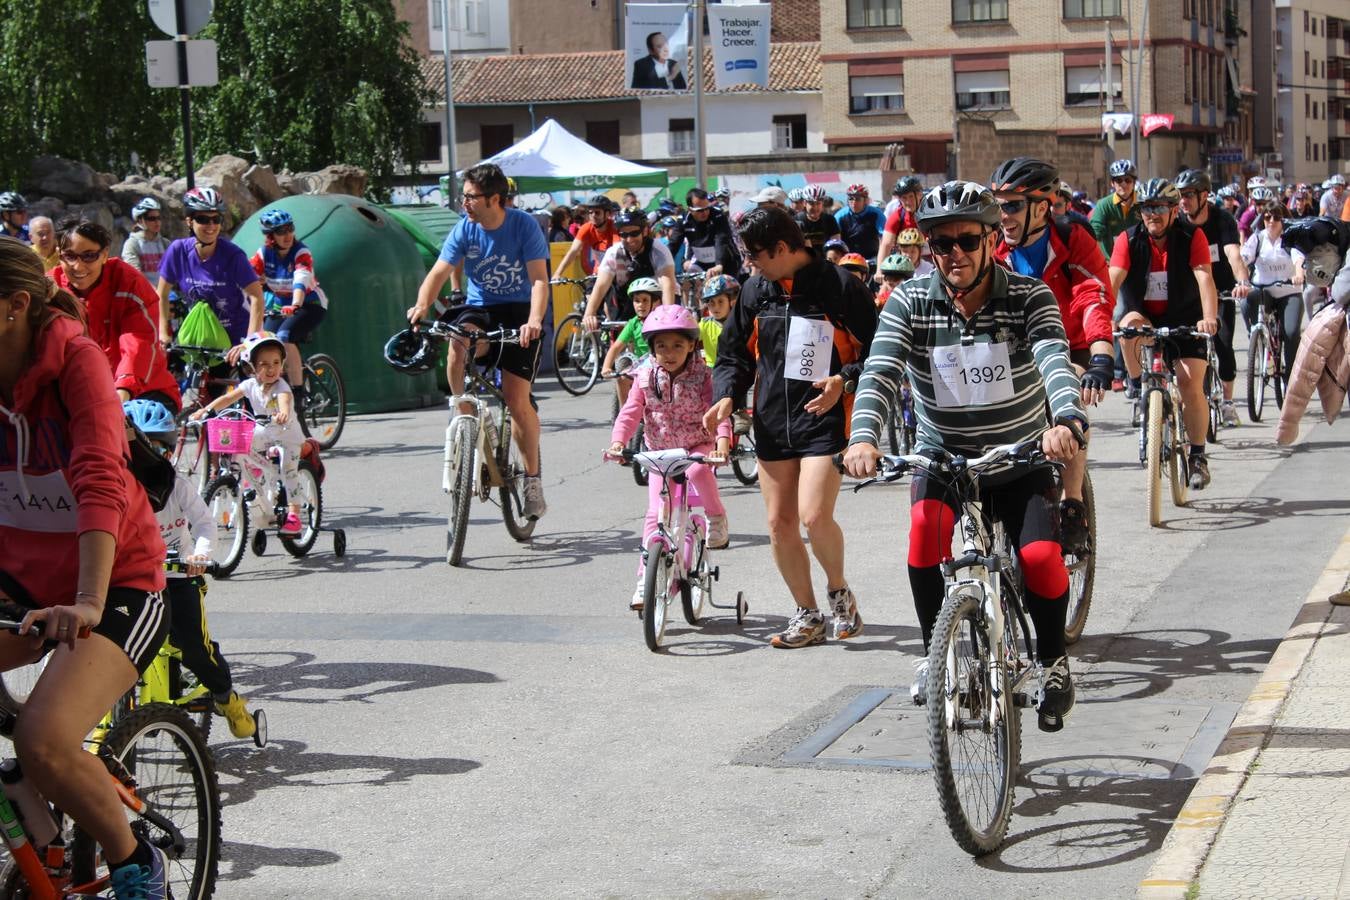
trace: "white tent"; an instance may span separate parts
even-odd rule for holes
[[[482,162],[497,164],[504,173],[514,179],[520,192],[529,193],[569,190],[582,191],[637,187],[667,187],[669,179],[666,170],[642,166],[602,152],[569,132],[551,118],[534,132],[516,144]]]

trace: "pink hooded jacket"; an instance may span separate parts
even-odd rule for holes
[[[653,450],[682,449],[692,450],[714,444],[714,438],[702,425],[702,417],[712,404],[713,381],[711,371],[697,347],[684,370],[674,379],[652,360],[634,371],[633,383],[624,406],[615,421],[611,438],[612,442],[626,443],[636,431],[639,419],[644,425],[646,447]],[[717,436],[731,438],[733,424],[727,418],[718,426]]]

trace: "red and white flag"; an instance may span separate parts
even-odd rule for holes
[[[1146,137],[1150,135],[1154,132],[1163,129],[1171,129],[1174,119],[1174,115],[1170,114],[1148,114],[1141,117],[1141,134]]]

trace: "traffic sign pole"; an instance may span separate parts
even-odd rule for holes
[[[178,67],[180,90],[180,99],[186,170],[186,183],[188,191],[195,187],[195,176],[194,159],[190,117],[191,111],[188,67],[185,0],[174,0]]]

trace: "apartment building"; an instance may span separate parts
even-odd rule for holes
[[[1280,134],[1278,168],[1271,167],[1288,182],[1320,182],[1333,172],[1350,173],[1350,5],[1343,0],[1275,0],[1276,20],[1278,130]]]

